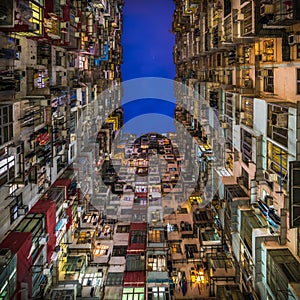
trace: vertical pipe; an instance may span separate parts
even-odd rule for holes
[[[282,181],[282,150],[280,147],[280,196],[282,193],[282,184],[283,186]]]

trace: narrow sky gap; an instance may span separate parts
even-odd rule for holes
[[[172,22],[172,18],[174,10],[174,4],[172,0],[126,0],[124,7],[124,14],[122,42],[123,50],[122,81],[144,77],[161,77],[170,79],[174,79],[175,75],[175,67],[172,54],[175,41],[174,36],[171,32]],[[144,100],[136,99],[134,105],[127,105],[124,108],[124,119],[125,123],[141,115],[141,111],[144,115],[153,111],[150,107],[153,105],[160,107],[154,112],[161,114],[161,132],[174,131],[174,127],[170,125],[170,121],[164,123],[164,114],[168,119],[173,113],[173,105],[158,105],[158,99],[150,99]],[[139,122],[143,119],[138,117],[139,121],[130,123],[134,126],[126,129],[134,130],[130,132],[138,134],[147,131],[147,124],[150,118],[146,118],[144,122]],[[126,95],[126,88],[124,92]]]

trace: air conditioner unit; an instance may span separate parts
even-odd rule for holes
[[[45,233],[41,235],[39,239],[39,244],[41,245],[45,245],[47,244],[49,239],[49,234],[47,233]]]
[[[274,13],[274,5],[272,4],[263,4],[260,8],[260,15],[262,16],[269,15]]]
[[[52,263],[51,265],[45,264],[45,266],[43,268],[43,275],[48,276],[50,276],[52,273],[53,267]]]
[[[245,119],[245,112],[239,112],[239,118],[241,119]]]
[[[246,88],[252,88],[253,87],[253,83],[252,79],[247,79],[243,81],[243,87]]]
[[[269,195],[266,195],[264,199],[264,202],[269,206],[273,205],[273,201],[274,201],[273,197]]]
[[[225,201],[220,201],[221,207],[223,209],[225,209],[227,205],[227,202]]]
[[[17,156],[17,154],[21,153],[21,146],[10,146],[8,149],[8,151],[9,155],[16,156]]]
[[[59,53],[59,57],[63,57],[64,56],[64,52],[60,51]]]
[[[244,57],[237,57],[237,62],[241,64],[243,64],[245,61]]]
[[[40,101],[40,105],[43,106],[47,106],[51,105],[51,100],[49,99],[44,99]]]
[[[268,70],[266,69],[261,69],[263,70],[258,70],[258,76],[261,77],[267,77],[268,75]]]
[[[266,180],[270,182],[276,182],[278,177],[278,175],[274,173],[268,172],[270,171],[265,171],[264,174],[265,181]]]
[[[37,23],[32,23],[32,30],[34,31],[38,31],[40,29],[40,25]]]
[[[243,177],[237,177],[237,184],[241,185],[240,186],[244,185]]]
[[[239,12],[236,16],[236,20],[239,21],[243,21],[244,19],[244,14],[240,13]]]
[[[288,126],[288,114],[281,113],[272,113],[272,119],[271,121],[273,126],[281,128],[287,128]]]
[[[63,6],[67,4],[67,0],[60,0],[60,5]]]
[[[62,207],[66,209],[70,206],[70,202],[71,201],[67,200],[63,202]]]
[[[77,208],[77,212],[79,212],[83,213],[84,211],[84,207],[82,206],[78,206]]]
[[[75,23],[79,23],[80,21],[80,17],[75,17]]]
[[[60,77],[64,76],[64,72],[62,70],[60,73],[59,71],[59,76],[62,76]]]
[[[60,28],[63,29],[69,28],[68,27],[68,23],[66,22],[61,22],[60,24]]]
[[[223,42],[227,41],[226,40],[225,35],[221,35],[220,37],[220,41]]]
[[[289,45],[299,44],[300,42],[300,35],[289,35],[288,37],[288,41]]]
[[[75,37],[79,38],[81,36],[81,32],[75,32],[74,35]]]
[[[225,122],[221,122],[221,128],[226,129],[228,124]]]
[[[61,219],[63,224],[67,224],[68,222],[68,217],[63,218]]]
[[[45,58],[41,60],[42,65],[48,65],[49,61],[49,60]]]
[[[29,209],[28,205],[24,205],[18,208],[18,215],[25,215],[29,210]]]

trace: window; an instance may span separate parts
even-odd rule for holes
[[[231,6],[231,1],[229,0],[224,0],[224,16],[228,16],[226,15],[230,14],[232,5]]]
[[[146,231],[138,230],[133,230],[130,235],[130,240],[131,244],[145,244],[147,239],[147,233]]]
[[[152,271],[165,272],[166,270],[166,257],[163,255],[154,255],[150,254],[148,257],[148,261],[147,268],[148,271]]]
[[[123,291],[122,300],[144,300],[145,298],[144,288],[124,288]]]
[[[105,285],[108,286],[117,286],[122,285],[123,279],[123,273],[118,273],[110,272],[107,274],[106,281]]]
[[[198,252],[197,245],[195,244],[186,244],[185,247],[187,260],[189,258],[194,258],[194,253],[197,253]]]
[[[251,128],[253,127],[253,98],[243,97],[242,98],[242,110],[245,114],[245,118],[242,121],[243,124]]]
[[[297,49],[297,57],[299,60],[300,56],[300,44],[298,44],[296,45]]]
[[[267,146],[267,157],[268,169],[272,170],[273,171],[279,175],[279,181],[281,176],[282,186],[285,190],[287,187],[287,174],[288,162],[287,164],[288,158],[288,153],[282,149],[268,141]]]
[[[288,249],[277,249],[275,250],[269,250],[267,254],[267,282],[270,288],[274,295],[277,295],[277,299],[287,299],[288,289],[288,282],[300,282],[299,263],[295,258]]]
[[[148,300],[169,300],[170,298],[170,296],[169,291],[167,287],[152,287],[148,288]]]
[[[243,168],[242,169],[242,176],[243,184],[248,190],[249,188],[249,175],[247,171]]]
[[[171,244],[171,250],[173,254],[177,254],[176,253],[180,254],[181,252],[181,248],[179,243],[175,243]]]
[[[264,92],[274,93],[274,73],[273,69],[266,69],[266,72],[264,78]]]
[[[300,92],[300,69],[296,69],[297,75],[297,93],[299,96]]]
[[[229,93],[226,93],[225,98],[225,113],[227,116],[232,118],[233,116],[232,105],[233,107],[233,95]]]
[[[4,185],[5,184],[14,178],[15,174],[15,160],[14,156],[10,156],[6,155],[6,151],[3,151],[4,155],[2,156],[0,156],[0,186]]]
[[[2,145],[5,143],[9,142],[13,137],[13,106],[11,105],[0,105],[0,145]]]
[[[165,238],[164,240],[164,231],[162,230],[149,230],[148,241],[151,243],[159,243],[164,242]]]
[[[56,61],[55,61],[57,66],[61,66],[62,62],[62,56],[60,55],[61,51],[55,51],[55,55]]]
[[[275,105],[269,104],[268,107],[268,114],[267,131],[268,137],[286,147],[288,146],[288,123],[289,109],[286,107]]]
[[[234,160],[235,162],[239,161],[240,156],[240,152],[235,148],[234,149]]]
[[[132,211],[131,209],[121,209],[121,215],[131,215]]]
[[[126,258],[126,271],[144,271],[145,269],[145,261],[141,259],[141,256],[139,255],[128,255]]]
[[[99,286],[101,284],[101,280],[103,276],[103,274],[102,269],[98,269],[98,272],[92,273],[87,273],[84,275],[83,282],[83,286]]]
[[[274,43],[273,39],[269,40],[265,40],[263,43],[263,49],[264,61],[274,61],[275,57],[274,56]]]
[[[127,246],[115,246],[113,247],[112,256],[126,256],[127,248]]]
[[[243,35],[251,34],[253,32],[252,23],[252,16],[253,12],[252,3],[250,2],[241,9],[241,13],[245,16],[244,17],[243,21],[241,25],[242,25],[242,31]],[[245,63],[248,63],[246,60]]]
[[[20,196],[14,197],[14,200],[10,203],[9,208],[10,206],[10,223],[12,224],[18,217],[18,208],[19,208],[23,205],[22,198],[22,194],[18,195]]]
[[[242,140],[241,138],[242,157],[243,163],[244,161],[247,165],[251,160],[252,162],[252,137],[251,133],[248,132],[243,129],[241,131]]]
[[[118,225],[117,228],[116,233],[128,233],[130,228],[130,225]]]

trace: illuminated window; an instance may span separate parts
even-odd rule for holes
[[[147,270],[150,271],[152,271],[165,272],[167,268],[166,263],[166,257],[163,255],[152,255],[150,254],[148,258]]]
[[[149,288],[148,289],[148,300],[168,300],[170,299],[170,295],[167,287],[151,287]]]
[[[242,123],[247,126],[251,128],[253,127],[253,99],[251,98],[246,97],[242,97],[242,109],[245,114],[245,118],[243,118]]]
[[[175,243],[171,245],[171,250],[173,254],[179,253],[180,255],[181,251],[181,248],[179,243]]]
[[[123,291],[122,300],[143,300],[145,299],[144,288],[124,288]]]
[[[273,39],[269,40],[265,40],[263,43],[263,49],[264,61],[274,61],[274,43]]]
[[[149,242],[152,243],[160,243],[164,241],[164,231],[160,230],[149,230],[148,239]]]
[[[267,145],[268,157],[268,169],[272,170],[273,171],[279,175],[279,181],[281,177],[283,188],[286,189],[287,185],[287,169],[288,153],[282,149],[275,145],[270,142],[269,141]]]

